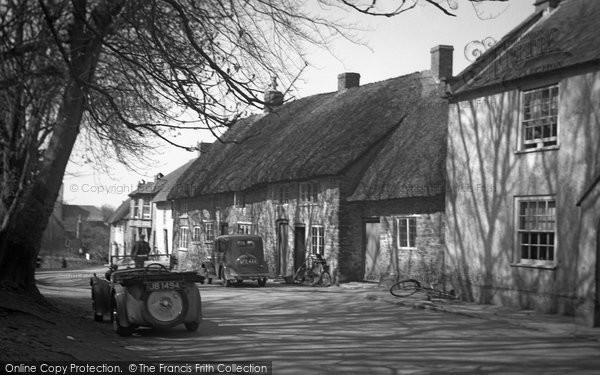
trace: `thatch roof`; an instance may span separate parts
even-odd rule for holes
[[[130,204],[131,200],[129,199],[125,199],[127,200],[123,201],[110,217],[108,220],[109,225],[110,224],[114,224],[120,221],[129,217],[130,208]]]
[[[176,188],[177,181],[188,169],[193,163],[195,159],[192,159],[170,173],[160,179],[163,183],[160,187],[160,189],[151,201],[156,202],[163,202],[168,201],[168,196],[172,189]]]
[[[271,113],[251,116],[236,123],[224,136],[225,143],[214,143],[208,153],[195,161],[177,183],[179,189],[172,190],[169,195],[171,199],[242,190],[262,184],[309,179],[317,177],[338,175],[362,157],[372,147],[388,137],[395,131],[405,133],[407,137],[422,136],[415,112],[427,113],[426,108],[439,105],[438,85],[429,72],[419,72],[338,92],[315,95],[285,104]],[[445,128],[447,115],[437,118],[438,111],[435,106],[437,126]],[[423,148],[423,142],[415,142],[411,139],[404,143],[412,149],[416,143]],[[387,158],[385,163],[400,163],[408,169],[414,166]],[[405,125],[402,120],[411,119]],[[382,197],[388,193],[381,192]]]
[[[534,14],[510,32],[500,41],[488,50],[471,65],[453,79],[452,88],[453,94],[457,96],[485,87],[495,87],[503,91],[503,87],[513,81],[531,76],[541,75],[587,64],[598,64],[600,60],[600,0],[563,0],[557,8],[548,13],[540,12]]]

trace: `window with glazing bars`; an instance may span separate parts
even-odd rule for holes
[[[312,250],[313,254],[317,254],[324,255],[324,227],[322,226],[312,226],[311,232],[312,236]]]
[[[398,241],[399,247],[404,248],[416,248],[416,238],[417,234],[416,227],[416,217],[402,217],[398,219]]]
[[[556,221],[556,203],[554,199],[520,199],[518,202],[518,242],[521,260],[530,261],[530,260],[549,261],[554,261],[555,253]]]
[[[522,124],[523,148],[526,149],[553,146],[557,145],[558,119],[558,97],[559,89],[557,85],[523,92]]]

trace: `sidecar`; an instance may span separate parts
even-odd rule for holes
[[[196,282],[203,282],[204,277],[194,272],[172,272],[160,263],[153,263],[143,268],[131,268],[120,270],[112,269],[107,272],[104,279],[94,275],[90,280],[92,295],[92,303],[95,320],[100,322],[104,320],[105,315],[109,315],[116,333],[122,336],[128,336],[132,334],[134,329],[138,327],[156,327],[167,328],[182,324],[190,331],[196,331],[202,321],[201,304],[201,297]]]

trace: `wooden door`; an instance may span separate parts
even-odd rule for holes
[[[278,275],[286,276],[287,271],[288,244],[288,222],[284,221],[277,222],[277,258],[276,271]]]
[[[306,258],[306,243],[305,239],[306,231],[304,226],[296,226],[294,230],[294,272],[303,264]]]
[[[365,260],[364,279],[370,281],[378,281],[381,274],[379,268],[382,266],[378,264],[381,256],[380,247],[380,222],[364,222],[364,246]]]

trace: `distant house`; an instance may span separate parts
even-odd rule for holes
[[[216,236],[223,234],[244,233],[258,234],[263,237],[271,273],[276,276],[291,276],[310,254],[321,254],[328,260],[337,281],[378,280],[396,275],[434,277],[439,273],[443,256],[444,188],[447,109],[441,79],[452,76],[452,47],[440,46],[432,50],[432,69],[361,86],[357,72],[338,75],[338,91],[311,96],[283,104],[283,94],[270,90],[265,96],[268,105],[264,114],[253,115],[234,124],[224,136],[224,143],[215,142],[206,155],[197,159],[176,184],[182,188],[172,190],[167,198],[174,200],[175,239],[181,266],[195,269],[209,250]]]
[[[152,227],[153,217],[152,200],[164,185],[167,181],[162,179],[163,175],[158,173],[153,181],[140,181],[136,190],[129,194],[130,207],[128,225],[130,243],[134,243],[143,235],[150,244],[152,249],[156,246],[152,234]]]
[[[164,182],[157,194],[152,198],[153,210],[152,233],[153,237],[152,241],[156,253],[161,254],[170,254],[173,250],[173,229],[172,202],[167,199],[169,193],[174,189],[178,189],[177,182],[180,176],[185,173],[194,160],[191,160],[162,178]],[[207,147],[206,143],[201,147]]]
[[[600,325],[600,266],[598,260],[600,246],[600,2],[595,0],[538,1],[535,12],[454,79],[451,88],[447,168],[449,181],[446,198],[447,232],[447,271],[454,284],[459,286],[463,296],[482,303],[496,303],[576,316],[580,321],[590,325]]]
[[[131,201],[128,199],[121,203],[109,219],[108,222],[110,226],[109,257],[109,262],[114,263],[114,260],[124,259],[125,256],[128,255],[132,245],[132,241],[130,237],[129,227],[128,226]]]

